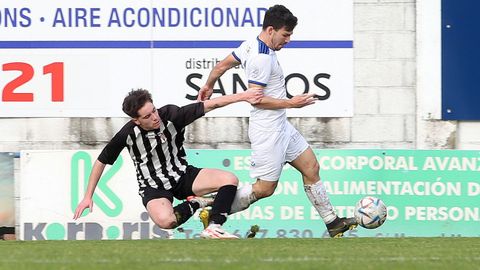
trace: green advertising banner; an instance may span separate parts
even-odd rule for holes
[[[345,234],[345,237],[435,237],[480,236],[480,151],[447,150],[315,150],[321,169],[320,174],[338,216],[353,216],[355,204],[366,195],[381,198],[388,207],[388,218],[382,226],[376,229],[358,228]],[[98,156],[99,150],[38,151],[22,151],[17,208],[19,227],[17,233],[20,240],[130,239],[156,239],[163,238],[185,239],[198,238],[203,228],[197,214],[179,228],[172,230],[159,229],[150,219],[139,197],[135,170],[128,154],[125,150],[115,164],[107,167],[95,191],[93,212],[86,211],[80,219],[72,220],[74,210],[83,196],[93,163]],[[230,216],[224,226],[229,232],[245,237],[252,225],[258,225],[260,230],[256,237],[261,238],[328,237],[324,223],[306,197],[301,176],[296,170],[287,164],[284,169],[275,194],[255,203],[245,210]],[[198,167],[218,168],[232,172],[239,178],[242,184],[255,182],[249,175],[251,150],[209,150],[187,150],[189,163]],[[1,207],[11,204],[13,183],[10,173],[0,179],[7,190],[0,193]],[[5,156],[1,166],[11,172],[13,158]],[[57,164],[53,171],[50,164]]]
[[[374,196],[383,200],[388,207],[388,219],[381,227],[371,230],[360,227],[345,236],[375,237],[440,236],[480,236],[480,151],[446,150],[315,150],[321,169],[320,174],[332,202],[339,216],[352,216],[355,203],[365,196]],[[256,203],[246,210],[231,216],[224,227],[243,236],[253,224],[259,225],[261,230],[257,237],[327,237],[325,226],[305,195],[301,176],[294,168],[286,165],[275,194]],[[190,164],[200,167],[218,168],[230,171],[237,175],[242,183],[254,181],[249,176],[250,150],[188,150],[188,156]],[[184,226],[186,238],[192,237],[187,232],[199,232],[200,223],[191,221]],[[174,237],[182,237],[177,232]]]

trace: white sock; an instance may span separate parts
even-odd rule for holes
[[[234,199],[232,203],[230,214],[233,214],[241,211],[249,207],[253,202],[257,201],[256,197],[255,196],[252,191],[252,184],[248,183],[237,189],[237,191]]]
[[[304,185],[304,189],[309,199],[323,220],[325,224],[328,224],[335,220],[337,216],[334,211],[329,198],[327,194],[324,186],[322,182],[318,181],[317,183],[310,185]]]

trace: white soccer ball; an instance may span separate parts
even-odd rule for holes
[[[369,229],[373,229],[377,228],[382,225],[385,221],[387,217],[387,208],[381,199],[371,196],[367,196],[358,201],[355,207],[354,216],[358,224],[363,227]]]

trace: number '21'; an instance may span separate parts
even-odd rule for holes
[[[7,102],[34,102],[34,97],[33,93],[15,93],[14,91],[19,87],[30,81],[34,75],[34,70],[31,65],[23,62],[13,62],[9,63],[2,64],[2,71],[21,71],[20,75],[5,85],[2,92],[2,101]],[[64,101],[64,62],[55,62],[50,64],[43,66],[43,75],[51,74],[51,101],[56,102],[60,102]]]

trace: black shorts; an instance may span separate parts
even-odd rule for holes
[[[186,199],[188,196],[195,195],[192,190],[193,183],[201,169],[190,165],[188,165],[185,174],[182,175],[179,180],[178,183],[169,190],[159,189],[153,188],[148,186],[140,189],[140,193],[143,194],[142,201],[146,208],[148,202],[153,199],[164,198],[168,198],[173,204],[173,198],[181,200]]]

